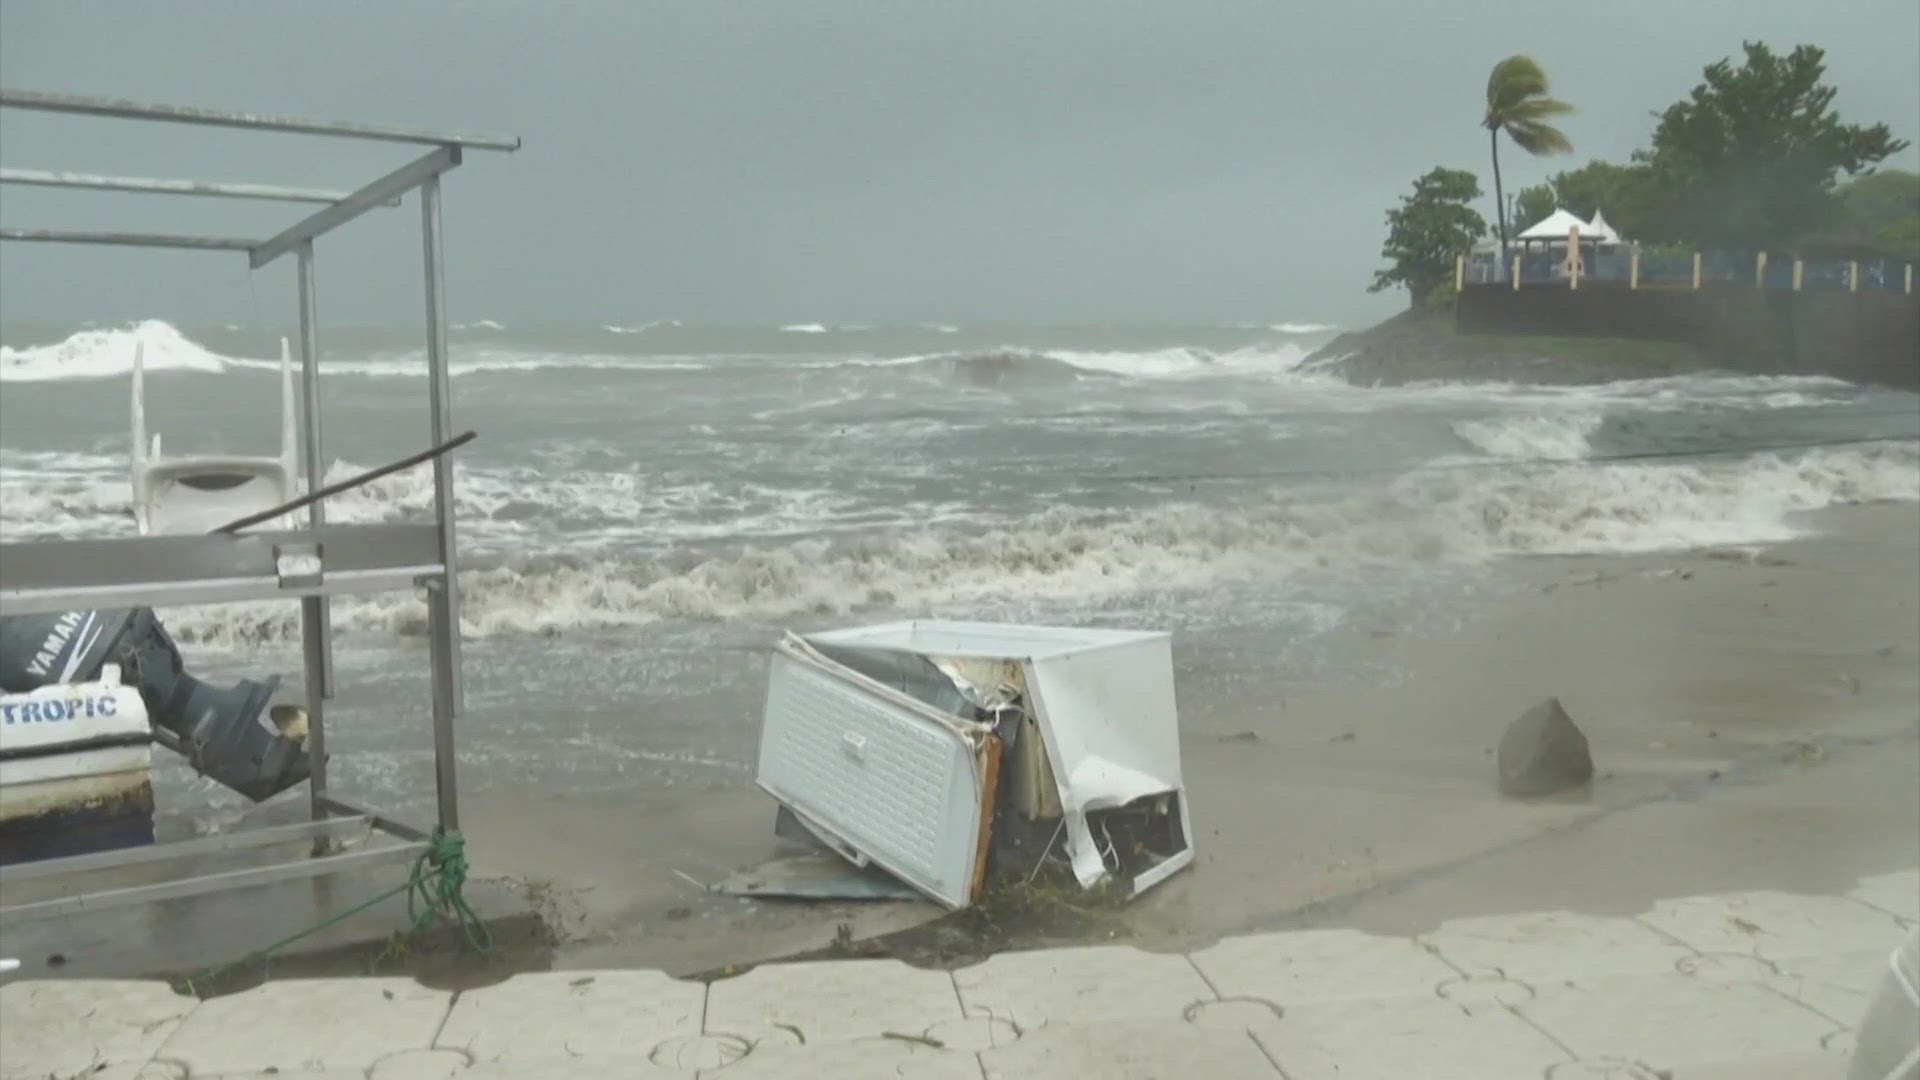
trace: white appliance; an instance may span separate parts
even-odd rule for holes
[[[756,780],[825,843],[858,865],[877,864],[952,908],[976,902],[984,889],[989,849],[1000,813],[1012,811],[1042,822],[1054,818],[1075,878],[1084,889],[1111,884],[1134,896],[1192,863],[1191,824],[1181,771],[1170,637],[1167,633],[940,621],[915,621],[788,637],[777,646],[771,669]],[[932,703],[941,693],[915,693],[869,663],[865,674],[844,661],[854,655],[916,663],[947,678],[950,689],[978,704],[1018,701],[1016,728],[979,710],[972,717]],[[1129,827],[1150,821],[1151,838]]]

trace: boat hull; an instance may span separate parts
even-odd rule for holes
[[[154,802],[150,774],[153,738],[143,701],[134,687],[119,683],[115,677],[96,682],[54,684],[27,692],[0,695],[0,865],[81,854],[152,843]]]
[[[0,782],[0,866],[147,845],[154,843],[154,800],[148,769],[142,765],[122,771],[25,783]]]

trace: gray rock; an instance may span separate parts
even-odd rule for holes
[[[1500,742],[1497,756],[1499,788],[1503,795],[1520,798],[1548,795],[1587,783],[1595,771],[1587,739],[1556,699],[1550,699],[1528,710],[1508,727]]]

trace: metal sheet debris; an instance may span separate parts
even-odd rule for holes
[[[786,638],[775,648],[756,779],[811,834],[856,868],[876,865],[951,908],[980,902],[990,876],[1032,877],[1049,858],[1063,858],[1080,888],[1112,888],[1133,897],[1193,862],[1191,830],[1181,768],[1169,635],[1165,633],[919,620]]]

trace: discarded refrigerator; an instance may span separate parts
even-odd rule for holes
[[[980,902],[991,875],[1032,877],[1045,861],[1063,861],[1082,889],[1111,888],[1132,897],[1192,863],[1191,827],[1181,772],[1170,641],[1167,633],[933,621],[913,621],[784,638],[771,663],[756,781],[819,841],[859,867],[876,865],[951,908]]]

